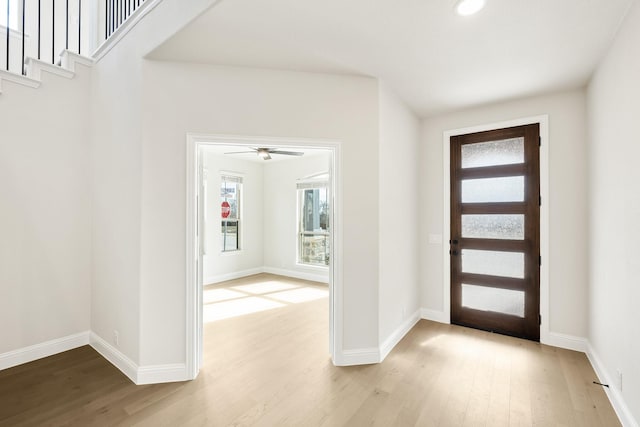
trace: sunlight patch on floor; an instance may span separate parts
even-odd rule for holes
[[[301,288],[297,289],[269,294],[269,298],[284,301],[290,303],[297,303],[315,300],[328,297],[328,290],[311,288]]]
[[[438,334],[440,335],[436,335],[429,338],[420,343],[421,348],[422,347],[433,346],[438,341],[442,338],[442,335]]]
[[[230,288],[232,289],[252,294],[263,294],[297,288],[297,286],[276,281],[267,281],[248,285],[244,285],[234,286]]]
[[[242,285],[231,282],[227,286],[223,284],[206,286],[203,291],[203,321],[206,323],[273,309],[285,307],[290,305],[318,300],[329,296],[329,287],[310,285],[303,281],[297,282],[287,282],[275,280],[266,280]]]
[[[224,288],[218,289],[205,289],[203,292],[203,301],[205,304],[224,301],[229,300],[246,297],[247,295],[243,293]]]
[[[275,301],[258,297],[246,297],[244,298],[204,305],[203,314],[203,321],[206,323],[242,315],[249,314],[285,306],[285,304]]]

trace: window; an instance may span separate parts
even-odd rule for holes
[[[240,250],[241,209],[242,193],[242,177],[235,175],[231,175],[221,174],[220,198],[221,208],[221,252],[230,252]]]
[[[329,200],[328,196],[327,181],[322,181],[302,182],[297,184],[299,212],[300,216],[298,230],[298,262],[302,264],[321,266],[328,266],[330,258],[329,219]]]

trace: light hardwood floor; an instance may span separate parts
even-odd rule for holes
[[[166,426],[287,426],[508,426],[616,426],[620,424],[603,390],[592,382],[596,377],[584,354],[550,347],[531,342],[474,330],[421,320],[381,364],[355,367],[334,367],[328,356],[328,299],[320,296],[326,287],[265,274],[207,287],[209,304],[224,304],[245,299],[255,307],[265,307],[251,297],[283,304],[277,308],[205,323],[205,361],[199,377],[192,382],[136,386],[88,346],[0,372],[0,426],[47,425],[99,426],[124,425]]]

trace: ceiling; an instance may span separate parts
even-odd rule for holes
[[[150,59],[372,76],[382,79],[421,117],[481,104],[583,86],[608,48],[631,4],[639,0],[488,0],[485,8],[475,16],[459,17],[454,10],[456,0],[223,0],[151,53]]]

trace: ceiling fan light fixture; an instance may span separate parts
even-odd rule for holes
[[[271,157],[268,150],[263,148],[261,148],[257,150],[257,155],[263,159],[263,160],[267,160],[271,159]]]
[[[456,6],[456,11],[459,15],[464,16],[469,16],[474,14],[480,11],[485,5],[485,0],[459,0]]]

